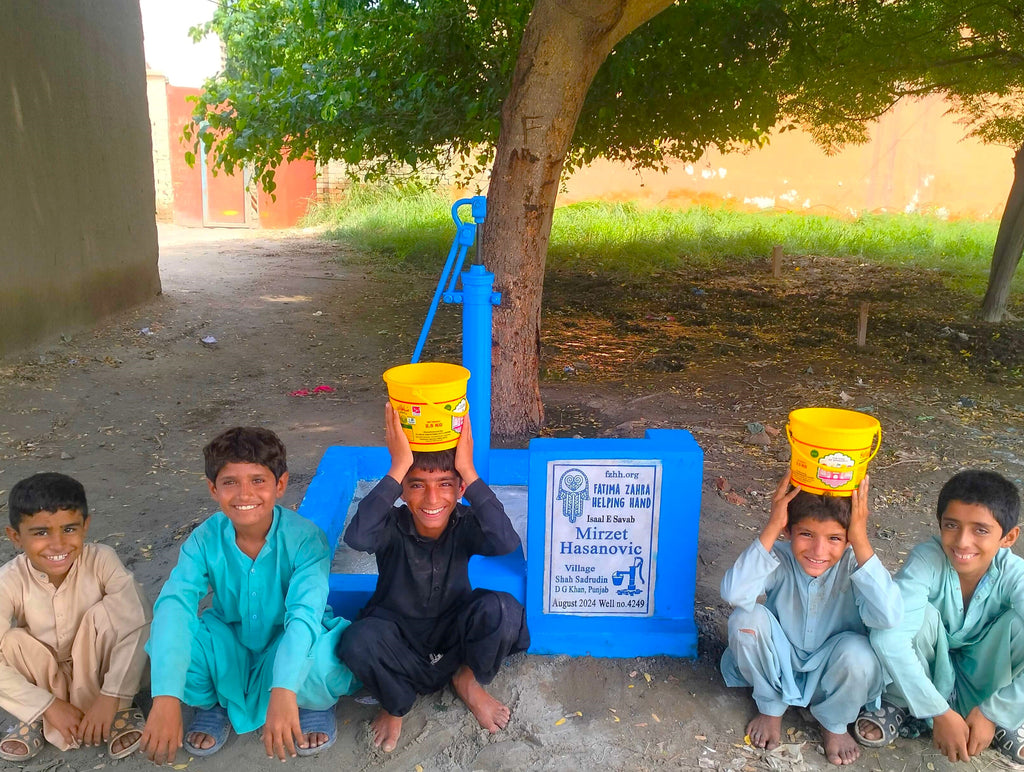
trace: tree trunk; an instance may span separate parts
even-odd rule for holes
[[[496,287],[504,296],[496,311],[493,350],[492,429],[496,439],[518,439],[535,434],[543,423],[543,409],[539,389],[540,318],[546,253],[561,171],[584,99],[596,72],[615,44],[631,31],[671,4],[672,0],[536,0],[524,33],[509,94],[503,105],[500,131],[488,194],[488,216],[480,238],[483,259],[496,276]]]
[[[983,319],[990,322],[1001,322],[1005,316],[1011,281],[1024,251],[1024,143],[1014,155],[1014,177],[1000,224],[995,245],[987,289],[982,304],[981,314]]]

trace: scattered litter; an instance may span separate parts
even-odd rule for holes
[[[641,722],[639,723],[635,723],[634,726],[637,727],[647,727],[649,723],[645,722]]]
[[[154,334],[152,330],[148,327],[144,327],[139,330],[140,334],[141,334],[145,336],[151,336]]]
[[[844,390],[841,390],[839,396],[842,402],[846,403],[855,399]]]
[[[414,767],[415,772],[423,772],[424,768],[421,764],[416,764]]]
[[[958,401],[958,402],[961,407],[970,408],[976,407],[976,401],[969,397],[961,396]]]
[[[770,436],[775,437],[779,436],[780,430],[773,427],[769,425],[764,425],[764,431],[770,435]]]
[[[644,671],[643,676],[647,683],[650,684],[652,681],[652,677],[649,673],[645,672]]]
[[[560,726],[566,723],[566,718],[562,717],[557,720],[556,721],[554,725],[556,726]]]
[[[715,484],[718,491],[724,492],[728,492],[731,488],[730,484],[726,478],[720,476],[716,478]]]
[[[217,344],[217,339],[212,335],[207,335],[201,339],[202,344],[208,346],[212,346]]]
[[[312,391],[312,393],[332,393],[336,390],[334,388],[328,385],[317,385]]]
[[[65,451],[60,452],[60,460],[74,460],[75,456]]]
[[[758,422],[748,422],[746,425],[747,432],[751,434],[756,434],[763,433],[765,429],[764,425]]]
[[[363,695],[365,696],[356,697],[355,700],[358,704],[366,705],[370,705],[370,706],[379,704],[378,700],[371,695]]]
[[[656,713],[652,713],[651,716],[653,720],[657,723],[661,723],[661,720]]]
[[[809,768],[802,755],[802,749],[805,743],[795,743],[781,744],[771,751],[765,751],[762,758],[767,767],[776,772],[806,772]]]
[[[306,389],[299,389],[289,393],[289,396],[296,397],[302,397],[309,396],[311,392]]]
[[[320,310],[313,312],[313,316],[314,316],[318,317],[323,315],[323,312]]]
[[[629,672],[629,677],[631,678],[635,678],[638,674],[638,670],[634,670]]]
[[[706,293],[703,289],[695,287],[691,291],[693,295],[698,296],[702,296],[706,295]]]
[[[701,741],[705,741],[707,740],[707,736],[705,735],[699,734],[694,736],[694,739]]]
[[[733,491],[727,491],[724,497],[729,503],[740,506],[748,505],[748,500]]]

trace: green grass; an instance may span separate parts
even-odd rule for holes
[[[594,201],[556,208],[548,256],[548,267],[616,274],[644,275],[661,270],[711,268],[729,262],[767,259],[774,244],[783,244],[786,254],[849,257],[879,264],[939,271],[951,286],[980,296],[984,293],[998,222],[946,221],[928,215],[867,215],[852,220],[793,213],[750,213],[702,207],[683,209],[642,207],[632,203],[607,203]],[[310,222],[327,225],[329,236],[392,263],[404,263],[433,271],[442,265],[454,234],[448,197],[424,188],[355,187],[345,202],[316,210]],[[1014,279],[1014,291],[1024,289],[1024,275]]]

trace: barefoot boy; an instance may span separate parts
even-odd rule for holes
[[[510,709],[484,691],[506,656],[529,647],[524,608],[507,593],[470,588],[467,563],[471,555],[505,555],[521,543],[500,502],[476,473],[472,458],[472,439],[468,416],[455,450],[413,454],[395,411],[386,405],[386,443],[392,458],[390,471],[361,502],[343,537],[351,548],[376,554],[379,577],[374,595],[343,636],[338,653],[383,707],[372,725],[375,746],[389,752],[395,749],[403,722],[418,694],[433,693],[449,681],[483,728],[493,733],[508,725]],[[464,492],[470,507],[457,503]],[[400,494],[406,505],[392,506]]]
[[[871,642],[892,679],[884,694],[881,712],[863,714],[856,725],[859,739],[871,746],[891,743],[908,714],[920,719],[932,719],[934,745],[952,761],[967,761],[994,743],[1013,763],[1024,763],[1024,592],[1024,560],[1010,551],[1019,534],[1019,494],[1013,483],[992,471],[967,470],[954,475],[940,490],[937,509],[939,535],[915,547],[896,577],[906,611],[902,624],[891,630],[871,632]]]
[[[239,427],[222,432],[203,449],[210,493],[222,509],[197,527],[181,547],[179,558],[156,603],[150,645],[153,703],[141,744],[150,759],[161,764],[172,759],[182,743],[182,702],[197,708],[184,742],[189,754],[207,757],[221,748],[229,735],[229,722],[239,734],[262,728],[262,742],[269,757],[312,755],[329,747],[336,738],[334,703],[352,687],[351,674],[332,653],[345,622],[326,614],[330,552],[323,532],[310,521],[275,503],[285,493],[288,477],[284,447],[277,435],[267,429]],[[212,590],[212,606],[198,615],[199,602]]]
[[[782,716],[789,705],[806,706],[821,725],[826,758],[835,765],[850,764],[859,757],[859,748],[847,729],[864,705],[877,701],[883,689],[882,669],[868,642],[867,628],[890,628],[901,620],[902,604],[895,584],[874,553],[867,536],[867,476],[851,498],[821,496],[789,487],[789,474],[780,483],[774,495],[769,520],[759,536],[727,572],[721,586],[722,598],[736,608],[729,620],[729,644],[720,666],[728,686],[752,686],[758,714],[745,729],[755,747],[770,749],[780,744]],[[790,543],[775,543],[784,532]],[[756,603],[761,594],[766,594],[765,604]]]
[[[144,645],[149,632],[150,606],[137,582],[108,545],[85,543],[90,521],[84,488],[77,480],[59,473],[40,473],[16,483],[10,491],[8,537],[24,553],[0,568],[0,706],[20,721],[0,741],[0,758],[22,763],[41,751],[44,738],[61,750],[105,742],[110,757],[117,760],[135,751],[139,744],[144,718],[132,703],[146,670]]]

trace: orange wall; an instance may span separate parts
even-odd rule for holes
[[[650,171],[637,172],[624,165],[601,161],[568,176],[558,204],[566,204],[585,199],[638,200],[660,205],[725,204],[742,208],[852,215],[868,212],[926,212],[952,217],[999,218],[1013,177],[1011,148],[986,145],[964,136],[967,130],[947,113],[948,104],[938,97],[899,104],[871,127],[869,141],[828,157],[806,134],[796,131],[773,135],[767,147],[745,153],[724,154],[710,150],[695,164],[673,163],[667,174]]]

